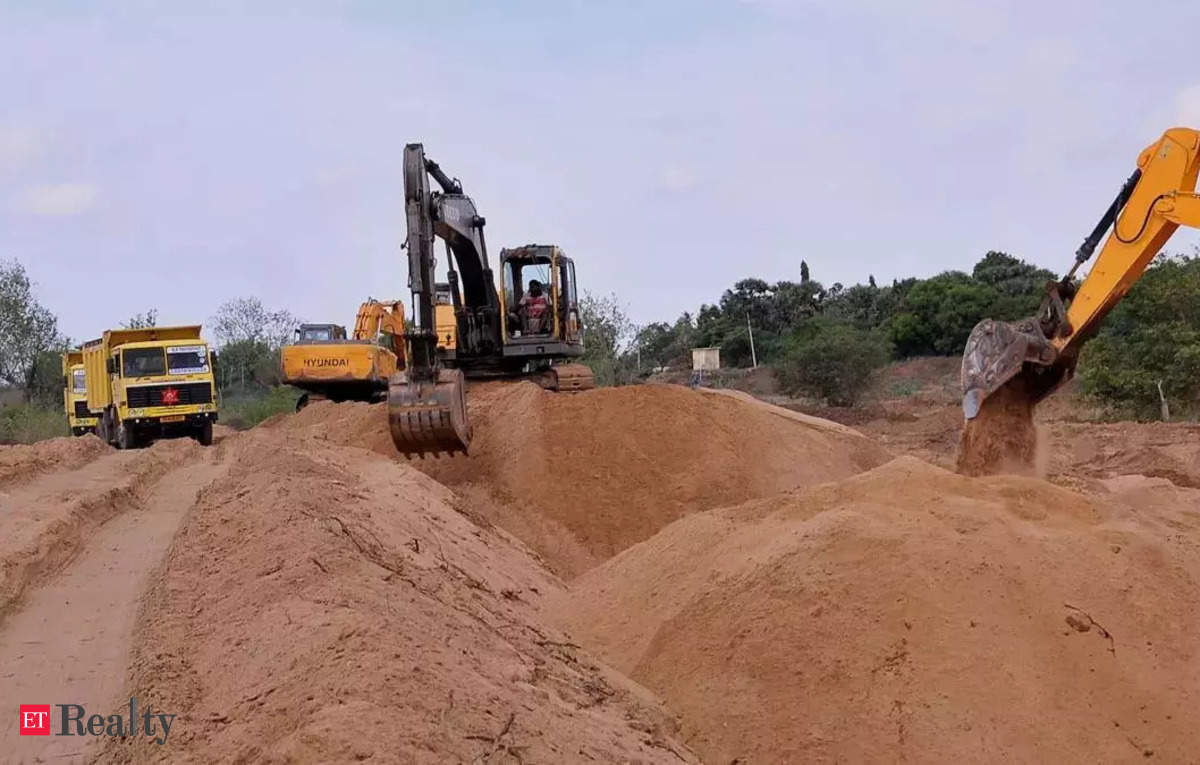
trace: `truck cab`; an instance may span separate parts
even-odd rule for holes
[[[64,393],[64,406],[71,435],[78,436],[96,432],[98,419],[88,408],[87,398],[86,377],[82,351],[74,350],[62,354],[62,362]]]

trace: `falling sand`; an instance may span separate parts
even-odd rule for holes
[[[1024,380],[1018,376],[985,399],[976,417],[965,421],[960,440],[956,466],[958,473],[973,476],[1007,473],[1035,473],[1038,450],[1037,432],[1033,420],[1034,401]]]

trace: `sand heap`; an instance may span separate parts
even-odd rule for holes
[[[91,434],[77,438],[69,437],[54,438],[29,445],[0,446],[0,488],[16,483],[26,481],[48,471],[77,468],[108,452],[109,448],[98,438]]]
[[[1108,762],[1159,759],[1175,762],[1194,759],[1195,732],[1200,726],[1200,548],[1200,492],[1141,477],[1114,482],[1107,497],[1088,497],[1030,478],[1011,476],[971,479],[904,457],[849,480],[686,517],[574,581],[570,594],[555,597],[551,610],[577,641],[654,691],[682,716],[685,737],[707,762],[943,761]]]
[[[546,392],[531,383],[472,384],[468,399],[474,434],[470,457],[414,460],[412,464],[462,495],[471,505],[538,551],[558,574],[570,577],[590,568],[684,515],[823,481],[847,477],[885,462],[891,456],[878,444],[843,426],[774,407],[750,398],[715,394],[665,384],[600,389],[573,395]],[[312,405],[281,425],[342,443],[358,444],[395,458],[382,405]]]
[[[110,744],[103,761],[306,762],[695,762],[694,756],[672,736],[673,723],[644,690],[599,664],[540,620],[540,600],[561,587],[520,544],[499,530],[481,528],[455,509],[451,492],[408,466],[366,452],[300,439],[270,428],[238,435],[217,447],[230,471],[200,493],[143,603],[136,632],[130,694],[178,716],[167,748],[139,739]]]

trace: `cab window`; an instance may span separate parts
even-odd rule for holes
[[[72,370],[72,380],[74,393],[82,394],[86,392],[86,378],[84,370]]]
[[[122,351],[122,377],[141,377],[156,376],[165,374],[166,368],[163,348],[156,348],[128,349]]]

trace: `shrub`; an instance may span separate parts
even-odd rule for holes
[[[793,335],[777,366],[777,374],[782,388],[789,393],[801,392],[821,397],[833,406],[850,406],[855,403],[875,372],[887,363],[891,356],[891,346],[878,332],[860,329],[848,324],[812,320],[803,324]]]

